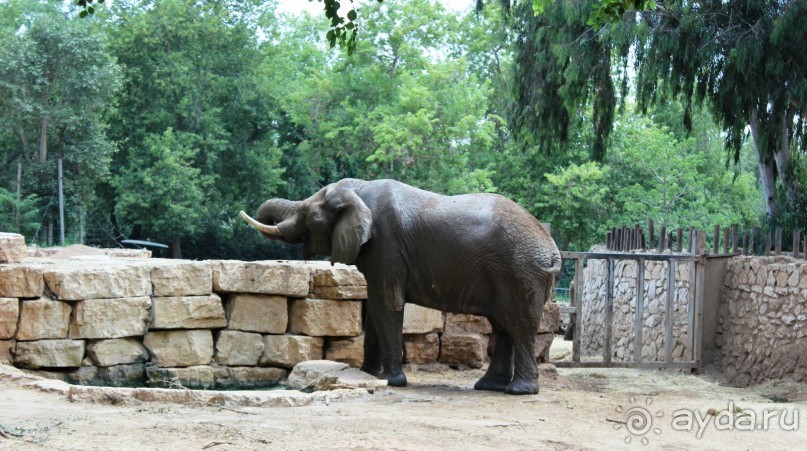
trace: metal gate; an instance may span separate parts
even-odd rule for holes
[[[606,367],[629,368],[669,368],[697,370],[701,365],[703,348],[702,343],[703,305],[705,261],[704,255],[687,254],[627,253],[623,252],[561,252],[561,258],[575,260],[574,291],[570,306],[561,308],[562,312],[568,313],[574,325],[572,360],[550,362],[559,367]],[[583,303],[584,282],[583,271],[585,261],[590,259],[607,260],[606,280],[607,284],[605,306],[605,336],[601,361],[581,361],[582,313],[586,307]],[[633,329],[633,343],[634,349],[632,361],[612,361],[612,341],[614,310],[614,270],[615,262],[621,260],[637,260],[635,310],[635,323]],[[667,261],[667,284],[663,339],[664,346],[662,359],[644,360],[643,355],[645,268],[645,261]],[[675,298],[676,266],[687,263],[694,263],[693,294],[686,313],[687,323],[686,327],[688,344],[683,360],[673,360],[673,328],[674,322],[673,307]]]

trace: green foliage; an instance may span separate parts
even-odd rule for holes
[[[38,197],[34,194],[25,196],[18,199],[16,194],[4,189],[0,186],[0,230],[22,234],[26,236],[32,236],[39,224]]]

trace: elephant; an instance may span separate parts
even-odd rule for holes
[[[539,389],[534,343],[544,304],[550,296],[554,276],[561,268],[560,252],[551,236],[537,219],[516,203],[503,196],[485,193],[448,196],[425,191],[391,179],[375,180],[343,179],[326,186],[305,200],[269,199],[259,207],[254,219],[241,210],[240,215],[254,228],[270,239],[303,246],[303,257],[330,256],[331,263],[354,264],[365,277],[368,291],[363,370],[387,381],[390,386],[406,386],[407,380],[402,368],[403,344],[402,324],[404,304],[408,302],[447,312],[486,316],[492,327],[495,343],[488,370],[473,388],[479,390],[502,391],[509,394],[536,394]]]

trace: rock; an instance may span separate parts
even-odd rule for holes
[[[82,385],[92,385],[112,387],[135,387],[142,386],[145,381],[145,364],[141,363],[120,365],[106,367],[97,367],[93,366],[83,367],[75,371],[65,374],[65,381],[71,384]]]
[[[227,326],[227,322],[222,302],[218,295],[213,294],[205,296],[156,297],[152,300],[154,321],[149,329],[202,329],[223,328]]]
[[[180,388],[197,389],[214,389],[216,379],[215,377],[216,371],[213,367],[205,365],[198,365],[184,368],[163,368],[152,366],[146,366],[146,384],[150,387],[158,387],[176,389]]]
[[[212,264],[208,262],[166,260],[165,263],[153,267],[150,272],[154,296],[165,297],[188,296],[203,296],[212,294]]]
[[[226,330],[220,332],[216,344],[216,362],[221,365],[236,366],[256,366],[264,350],[264,343],[260,334],[237,331]]]
[[[310,269],[305,266],[281,262],[274,262],[270,261],[262,262],[218,261],[213,265],[213,283],[215,292],[232,292],[280,295],[294,297],[304,297],[308,295]]]
[[[557,379],[558,375],[557,369],[554,364],[546,363],[540,363],[538,366],[539,378],[546,378],[554,380]]]
[[[447,334],[488,334],[493,332],[493,328],[490,326],[490,322],[484,316],[468,315],[460,313],[446,313],[446,326],[445,330]]]
[[[441,332],[444,330],[445,320],[441,311],[424,307],[410,303],[404,305],[403,334],[423,334],[433,332]]]
[[[254,294],[236,294],[229,297],[226,306],[226,311],[229,329],[268,334],[284,334],[288,324],[288,302],[286,297],[278,296]]]
[[[275,366],[287,368],[291,368],[301,362],[308,360],[320,360],[323,356],[323,349],[324,339],[320,337],[313,337],[294,335],[267,335],[263,337],[264,345],[264,352],[259,361],[259,366]]]
[[[105,266],[83,266],[74,268],[48,269],[44,271],[44,279],[52,293],[60,300],[69,300],[76,301],[96,299],[125,298],[148,296],[152,295],[152,288],[149,268],[144,265],[107,265]]]
[[[114,338],[145,335],[147,329],[149,308],[151,304],[151,297],[143,297],[112,299],[92,299],[76,303],[74,309],[73,322],[70,328],[70,338],[102,339],[107,338]]]
[[[441,337],[441,345],[439,361],[454,366],[473,368],[481,368],[487,360],[487,353],[488,337],[482,334],[454,334],[444,333]]]
[[[538,331],[540,333],[555,333],[560,327],[560,314],[558,305],[554,302],[546,302],[544,305],[543,311],[541,315],[540,323]]]
[[[36,369],[44,367],[51,368],[80,367],[84,356],[85,344],[83,340],[73,340],[64,339],[60,340],[44,340],[25,342],[17,342],[15,351],[14,362],[15,366],[22,368]]]
[[[0,339],[7,339],[14,338],[16,333],[19,316],[19,301],[15,298],[0,298]]]
[[[214,353],[212,332],[208,330],[182,330],[178,331],[168,331],[150,332],[145,335],[144,344],[151,354],[151,360],[154,365],[161,367],[186,367],[200,365],[206,365],[211,362]]]
[[[288,386],[293,389],[304,391],[320,391],[344,388],[364,388],[373,389],[387,386],[387,381],[378,379],[371,375],[354,368],[350,368],[347,364],[325,360],[307,361],[297,364],[289,375],[288,380]]]
[[[27,255],[27,247],[26,247],[24,238],[21,234],[0,232],[0,263],[20,263]]]
[[[338,286],[334,287],[315,287],[310,296],[322,299],[355,300],[360,300],[367,299],[367,286]]]
[[[0,297],[27,298],[37,298],[42,296],[44,289],[43,269],[37,267],[21,265],[4,265],[0,267]]]
[[[149,358],[148,352],[138,339],[131,338],[119,338],[106,340],[90,341],[86,347],[87,354],[94,365],[101,367],[109,367],[119,365],[124,365],[147,362]]]
[[[325,352],[325,358],[328,360],[346,363],[354,367],[361,367],[364,357],[364,334],[355,337],[339,338],[332,338],[328,339],[328,345]]]
[[[0,340],[0,364],[7,364],[12,362],[13,358],[13,352],[15,348],[16,344],[16,340]]]
[[[300,299],[290,302],[289,323],[289,331],[293,334],[303,334],[311,336],[356,336],[362,333],[361,310],[361,303],[356,301],[349,301],[314,299]]]
[[[18,340],[62,339],[67,337],[70,317],[72,308],[71,305],[65,302],[55,301],[45,298],[35,300],[23,301],[21,306],[20,323],[16,336]]]
[[[549,361],[550,348],[554,339],[554,333],[540,333],[536,335],[535,342],[535,351],[534,349],[536,360],[539,362],[545,362]]]
[[[220,389],[256,389],[277,386],[286,378],[287,374],[286,370],[279,368],[241,367],[220,367],[215,369],[214,373],[215,379],[215,386]]]
[[[436,362],[439,357],[440,351],[440,341],[437,333],[432,332],[427,334],[404,335],[404,361],[408,363],[423,364]]]
[[[313,269],[311,274],[313,286],[316,287],[359,286],[367,286],[366,281],[362,273],[357,270],[354,266],[349,266],[338,264],[332,267],[328,267]]]

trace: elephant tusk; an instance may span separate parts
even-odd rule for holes
[[[278,236],[283,237],[277,226],[270,226],[262,223],[254,219],[247,214],[243,211],[240,211],[240,216],[251,226],[257,230],[264,233],[271,235]]]

